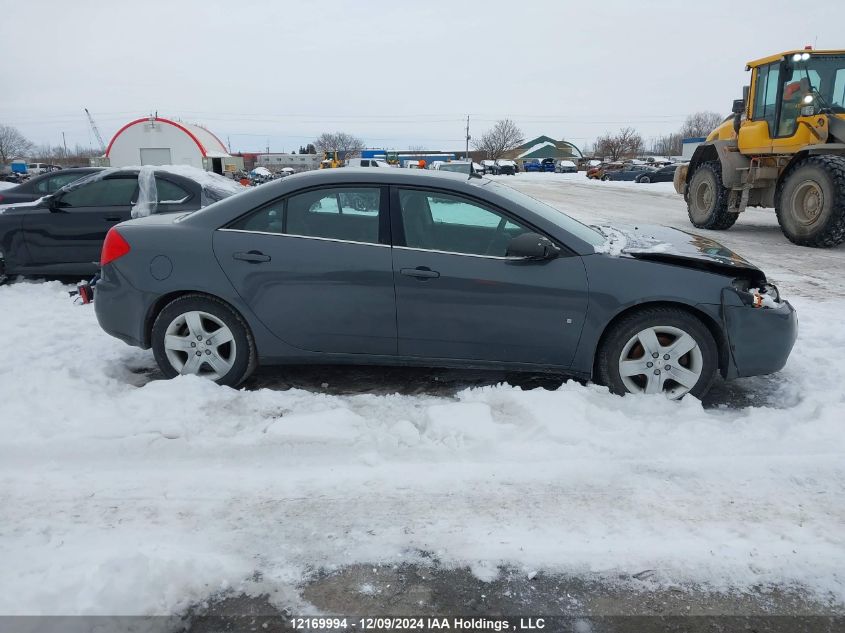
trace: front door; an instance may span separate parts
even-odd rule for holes
[[[213,243],[215,255],[235,289],[265,326],[284,342],[303,350],[329,353],[391,355],[396,354],[396,324],[391,252],[388,236],[386,193],[379,187],[354,187],[316,188],[277,200],[249,213],[232,224],[215,232]]]
[[[398,349],[400,355],[431,358],[526,363],[567,367],[571,365],[583,325],[587,306],[587,280],[583,264],[579,256],[565,256],[542,262],[513,261],[505,258],[506,248],[512,237],[532,230],[515,217],[478,201],[435,191],[411,188],[395,188],[392,195],[394,247],[393,261],[397,303]]]
[[[74,189],[57,195],[51,208],[35,208],[26,214],[22,225],[31,260],[31,265],[49,270],[56,266],[79,265],[79,270],[96,267],[99,261],[103,241],[108,230],[117,223],[130,219],[132,201],[137,189],[137,177],[132,175],[110,177],[86,183]]]

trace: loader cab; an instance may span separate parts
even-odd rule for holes
[[[825,51],[798,50],[750,62],[747,67],[752,73],[749,95],[746,104],[746,119],[740,126],[738,137],[739,151],[744,154],[793,154],[806,146],[823,142],[827,137],[826,118],[817,115],[825,114],[842,117],[845,113],[845,51]]]

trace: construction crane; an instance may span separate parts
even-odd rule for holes
[[[84,108],[85,112],[87,116],[90,126],[96,138],[99,143],[102,153],[105,154],[106,150],[106,146],[100,133],[88,109]]]

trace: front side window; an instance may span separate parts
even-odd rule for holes
[[[96,180],[67,192],[61,198],[60,202],[63,207],[91,207],[126,206],[130,205],[137,186],[137,178],[133,177],[111,178]]]
[[[504,257],[511,239],[530,230],[505,215],[467,199],[443,193],[402,189],[399,195],[406,247],[494,257]]]

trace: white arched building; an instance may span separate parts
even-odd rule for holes
[[[230,156],[222,141],[207,129],[198,125],[179,122],[155,116],[150,116],[132,121],[123,126],[112,138],[107,148],[105,156],[109,165],[113,167],[122,167],[140,165],[189,165],[221,174],[243,168],[243,158]]]

